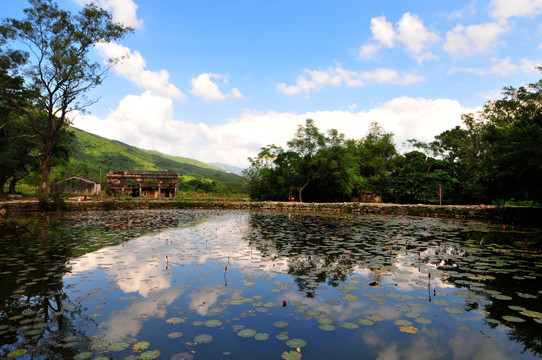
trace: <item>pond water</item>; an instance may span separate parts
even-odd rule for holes
[[[542,357],[542,237],[539,231],[492,224],[445,219],[393,216],[327,215],[237,211],[172,210],[75,213],[0,220],[0,358],[47,359],[360,359],[529,359]]]

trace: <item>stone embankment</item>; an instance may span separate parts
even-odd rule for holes
[[[310,212],[343,213],[384,215],[401,215],[434,217],[467,219],[531,226],[542,226],[542,208],[516,207],[508,206],[470,205],[379,204],[355,203],[308,203],[286,202],[261,202],[217,200],[179,200],[113,200],[67,201],[61,204],[46,203],[24,200],[0,202],[0,216],[6,216],[23,213],[53,211],[86,211],[109,210],[160,209],[229,209],[262,210],[294,212]]]

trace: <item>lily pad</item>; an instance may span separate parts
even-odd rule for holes
[[[150,346],[150,343],[147,341],[141,341],[136,343],[132,346],[133,353],[134,352],[140,352],[146,349]]]
[[[208,320],[204,322],[204,325],[211,328],[222,326],[223,323],[219,320],[215,320],[217,319],[213,320]]]
[[[167,334],[167,337],[169,338],[176,339],[174,338],[179,338],[183,336],[183,333],[181,332],[174,332]]]
[[[264,341],[269,339],[270,335],[266,333],[258,333],[253,337],[257,340],[260,341]]]
[[[109,342],[105,341],[93,341],[91,344],[91,350],[104,350],[109,346]]]
[[[361,319],[356,320],[357,323],[361,325],[370,326],[374,325],[374,321],[365,318],[361,318]]]
[[[418,332],[420,330],[412,326],[400,326],[399,329],[402,332],[411,333],[409,334],[414,334]]]
[[[542,313],[534,311],[528,310],[522,310],[524,311],[520,311],[520,314],[530,317],[535,318],[542,318]]]
[[[432,323],[432,320],[427,318],[422,317],[420,316],[421,317],[417,317],[413,320],[420,324],[427,325]]]
[[[284,351],[282,354],[282,359],[287,360],[297,360],[301,359],[302,356],[301,353],[300,353],[296,351]]]
[[[178,317],[174,317],[166,320],[167,323],[172,324],[178,324],[183,323],[187,320],[184,318]]]
[[[9,353],[8,353],[7,357],[9,358],[18,357],[23,355],[26,354],[27,350],[25,349],[18,349],[13,351]]]
[[[284,321],[278,321],[274,323],[273,326],[277,328],[284,328],[288,326],[289,324],[288,322]]]
[[[257,333],[257,331],[253,329],[242,329],[244,330],[240,330],[237,334],[238,336],[246,338],[250,337],[254,337]]]
[[[334,320],[332,318],[328,317],[321,317],[317,319],[317,320],[319,324],[328,324],[326,325],[333,324],[334,322]]]
[[[330,324],[323,324],[319,325],[319,327],[321,330],[328,331],[334,331],[336,329],[335,326],[334,326]]]
[[[281,333],[276,335],[276,339],[280,341],[287,341],[289,339],[289,335],[286,333]]]
[[[341,298],[344,300],[349,301],[355,301],[359,300],[359,297],[355,295],[349,294],[345,295],[344,294]]]
[[[142,360],[150,360],[158,358],[160,355],[160,351],[158,350],[154,350],[150,351],[147,351],[140,354],[139,358]]]
[[[192,354],[187,352],[182,352],[184,353],[178,353],[173,355],[170,359],[171,360],[193,360],[193,358],[194,358]]]
[[[129,343],[125,342],[115,342],[117,343],[110,344],[107,348],[108,351],[122,351],[129,347],[130,345]]]
[[[295,338],[287,341],[286,340],[286,345],[291,348],[298,349],[296,348],[301,348],[307,345],[307,342],[304,340],[299,338]]]
[[[343,322],[342,324],[341,322],[341,327],[345,328],[346,329],[353,330],[359,328],[359,325],[356,324],[351,322]]]
[[[408,326],[412,325],[412,322],[407,320],[397,319],[399,320],[394,321],[394,324],[400,326]]]
[[[76,355],[75,355],[73,359],[76,360],[83,360],[87,359],[91,357],[93,353],[91,352],[82,352],[84,353],[80,353]]]
[[[371,314],[366,316],[367,319],[372,321],[375,322],[383,321],[386,319],[382,316],[377,314]]]
[[[199,344],[209,343],[213,341],[213,336],[208,334],[200,334],[194,337],[194,343]]]
[[[502,317],[505,320],[509,322],[514,322],[518,323],[520,322],[524,322],[525,320],[521,318],[514,316],[510,316],[506,315]]]

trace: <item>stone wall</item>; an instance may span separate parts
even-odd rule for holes
[[[304,213],[311,212],[367,214],[384,215],[400,215],[468,219],[493,222],[521,226],[542,226],[542,208],[514,207],[510,206],[462,205],[420,205],[345,203],[313,203],[279,202],[221,201],[199,201],[176,199],[169,200],[155,200],[151,201],[139,200],[122,201],[124,200],[84,201],[80,202],[72,201],[66,202],[66,211],[126,210],[144,209],[234,209],[299,212]],[[0,214],[5,215],[27,212],[39,212],[43,210],[37,201],[7,201],[0,204]]]

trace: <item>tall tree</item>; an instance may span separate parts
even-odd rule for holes
[[[19,57],[19,66],[13,69],[13,75],[24,76],[25,88],[34,92],[35,96],[31,104],[24,103],[5,88],[0,88],[0,96],[13,107],[22,112],[29,120],[32,128],[40,143],[41,183],[40,192],[46,195],[49,191],[49,179],[55,146],[62,140],[71,121],[69,113],[74,110],[82,110],[94,102],[86,97],[87,92],[100,84],[107,70],[100,63],[92,61],[89,57],[89,52],[98,42],[108,42],[123,38],[131,29],[120,24],[114,23],[110,14],[92,3],[84,7],[77,15],[60,9],[52,0],[30,0],[31,7],[24,10],[26,16],[25,20],[5,19],[0,27],[0,43],[2,47],[0,63],[5,59]],[[42,111],[47,115],[43,118],[39,115]],[[7,47],[8,42],[13,48]]]
[[[498,199],[533,200],[542,201],[542,147],[540,139],[542,139],[542,79],[540,81],[517,88],[509,87],[504,89],[502,99],[487,103],[480,114],[480,122],[484,123],[482,137],[485,148],[485,156],[480,165],[484,171],[481,182],[489,199]],[[542,68],[538,68],[541,72]]]
[[[302,202],[302,192],[311,182],[317,174],[319,170],[319,165],[316,160],[316,155],[318,152],[326,147],[326,139],[325,135],[319,132],[312,119],[306,119],[305,125],[299,125],[299,126],[292,140],[288,141],[288,146],[300,156],[303,161],[299,163],[300,167],[296,173],[300,176],[299,197],[299,202]]]
[[[386,133],[383,129],[377,122],[373,122],[370,127],[366,137],[357,142],[357,148],[356,150],[359,161],[359,172],[364,181],[364,188],[359,191],[369,190],[382,195],[388,191],[391,180],[391,171],[394,165],[394,161],[398,155],[393,140],[393,133]]]

